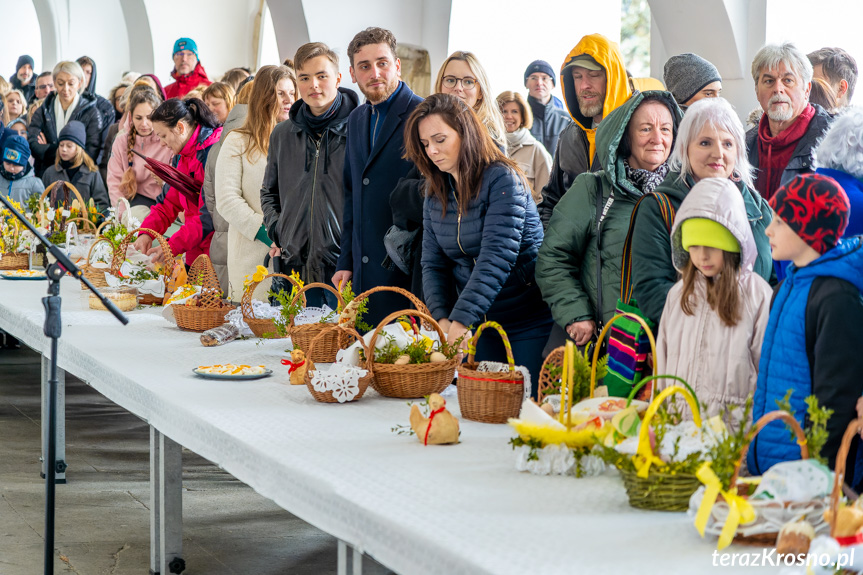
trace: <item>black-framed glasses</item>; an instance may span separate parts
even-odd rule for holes
[[[36,85],[36,89],[47,89],[52,88],[54,87],[53,83],[51,84]]]
[[[466,77],[462,78],[458,78],[454,76],[448,76],[443,77],[442,81],[442,85],[450,89],[455,88],[458,83],[461,83],[463,89],[467,90],[471,90],[476,86],[477,82],[474,78]]]

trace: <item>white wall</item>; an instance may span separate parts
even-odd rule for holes
[[[528,0],[453,0],[448,54],[458,49],[474,52],[488,72],[495,98],[500,92],[507,90],[526,92],[523,79],[524,70],[534,59],[546,60],[557,73],[567,55],[583,36],[599,32],[615,42],[620,42],[621,0],[543,0],[541,7],[532,5]],[[436,78],[440,62],[432,61],[432,81]],[[553,93],[562,99],[559,80]]]
[[[0,14],[4,15],[4,23],[0,37],[0,75],[7,79],[16,72],[15,68],[18,57],[24,54],[28,54],[34,58],[36,65],[34,69],[37,75],[43,70],[42,56],[41,33],[35,9],[31,1],[24,2],[11,0],[0,0]],[[15,23],[9,22],[8,15],[15,13]]]

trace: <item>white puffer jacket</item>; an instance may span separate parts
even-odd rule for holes
[[[741,194],[729,179],[708,178],[697,183],[686,197],[676,215],[671,235],[673,264],[678,271],[683,271],[690,255],[683,249],[681,223],[688,218],[706,218],[718,222],[732,233],[741,246],[741,267],[739,275],[741,318],[735,327],[727,327],[706,302],[706,279],[699,273],[694,292],[693,315],[686,315],[681,307],[682,279],[673,286],[667,297],[657,338],[657,370],[659,374],[671,374],[683,378],[694,390],[700,403],[708,406],[703,417],[710,417],[721,413],[723,406],[730,404],[742,406],[750,394],[754,394],[763,339],[768,320],[772,291],[768,283],[752,271],[757,252]],[[725,422],[736,424],[741,417],[739,413]],[[659,382],[660,387],[674,384],[673,379]]]

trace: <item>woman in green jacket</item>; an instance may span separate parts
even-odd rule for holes
[[[757,256],[753,271],[771,283],[775,284],[770,246],[765,231],[773,216],[766,201],[754,189],[750,165],[746,153],[744,128],[730,104],[724,98],[707,98],[697,102],[688,108],[669,161],[670,171],[664,182],[657,187],[655,192],[665,194],[676,211],[693,185],[703,178],[718,177],[730,179],[741,192],[749,221],[756,244]],[[632,246],[632,272],[633,296],[640,310],[655,324],[659,324],[668,292],[678,279],[677,273],[672,263],[670,237],[657,202],[644,201],[634,215]]]
[[[579,175],[554,210],[537,260],[536,277],[544,298],[551,308],[555,320],[578,345],[585,345],[594,337],[599,323],[609,320],[613,315],[619,295],[622,251],[633,208],[641,196],[652,191],[665,177],[669,169],[667,163],[682,115],[671,94],[662,90],[637,93],[603,120],[596,134],[597,156],[604,170]]]

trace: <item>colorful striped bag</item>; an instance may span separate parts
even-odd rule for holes
[[[628,317],[621,317],[611,328],[607,345],[608,361],[608,373],[604,379],[610,396],[626,397],[637,383],[643,378],[649,375],[648,355],[651,348],[647,333],[637,321]],[[638,207],[648,196],[657,201],[670,238],[675,211],[666,194],[652,192],[641,197],[633,210],[623,252],[620,295],[617,304],[615,314],[630,313],[639,316],[654,330],[655,326],[641,311],[632,295],[633,291],[631,277],[632,265],[631,246],[634,224]]]

